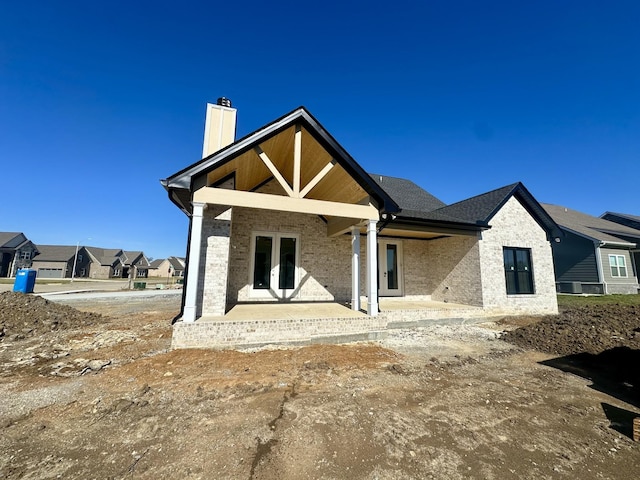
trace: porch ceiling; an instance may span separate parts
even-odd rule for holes
[[[301,137],[299,187],[301,193],[319,174],[321,177],[317,184],[304,194],[304,198],[354,204],[361,202],[368,194],[340,164],[336,163],[332,157],[304,126],[299,126]],[[207,186],[214,185],[230,175],[235,173],[235,190],[252,191],[273,177],[273,174],[254,148],[243,152],[231,160],[207,173]],[[296,125],[288,128],[259,144],[260,149],[264,152],[273,165],[293,190],[295,179],[295,171]],[[323,177],[322,170],[328,170]],[[282,196],[288,195],[283,189]]]

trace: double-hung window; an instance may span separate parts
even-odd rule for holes
[[[624,255],[609,255],[609,260],[611,272],[611,276],[615,278],[627,278],[627,270],[626,263]]]
[[[533,272],[531,258],[531,250],[523,248],[504,247],[503,251],[506,286],[507,294],[534,294],[534,289]]]

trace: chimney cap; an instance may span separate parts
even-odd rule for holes
[[[216,104],[222,106],[227,107],[231,107],[232,105],[231,100],[225,97],[219,97],[217,100]]]

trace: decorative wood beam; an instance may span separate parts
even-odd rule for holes
[[[259,146],[255,146],[254,150],[276,179],[280,184],[287,194],[288,196],[292,197],[294,196],[293,191],[285,179],[280,172],[272,162],[268,156]]]
[[[211,187],[203,187],[193,193],[193,201],[221,205],[300,213],[355,219],[378,220],[379,216],[378,209],[371,204],[365,205],[358,205],[311,199],[297,198],[268,194],[235,190],[229,190]]]
[[[304,198],[328,173],[335,165],[337,161],[333,160],[325,166],[304,188],[300,193],[300,198]]]
[[[293,180],[293,196],[297,198],[301,198],[300,191],[300,183],[301,163],[302,141],[302,129],[300,124],[295,125],[294,144],[294,157]]]

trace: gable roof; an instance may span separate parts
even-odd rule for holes
[[[634,243],[621,239],[620,236],[631,237],[636,237],[640,243],[640,233],[636,230],[601,218],[595,217],[566,207],[550,204],[542,204],[543,207],[562,228],[583,237],[604,243],[623,246],[634,247]]]
[[[146,257],[142,251],[123,251],[124,257],[124,265],[132,265],[134,264],[139,267],[148,267],[149,263]]]
[[[401,208],[392,223],[421,223],[427,225],[449,226],[471,230],[480,230],[490,228],[489,222],[511,197],[515,196],[529,213],[552,238],[562,236],[560,228],[535,199],[520,181],[461,201],[453,204],[447,205],[411,181],[392,177],[381,177],[380,181],[373,176],[386,190]]]
[[[168,259],[173,269],[178,271],[186,269],[185,268],[185,259],[181,257],[170,256]]]
[[[162,263],[166,261],[166,259],[154,259],[150,264],[150,268],[155,269],[159,268],[159,267]]]
[[[16,248],[27,241],[26,236],[21,232],[0,232],[0,247],[11,248]]]
[[[119,256],[123,254],[123,251],[120,249],[106,249],[95,247],[91,247],[87,246],[83,248],[98,262],[102,265],[108,266],[112,266],[116,263],[123,263]]]
[[[52,245],[38,245],[39,255],[34,258],[34,262],[43,261],[50,261],[67,262],[71,260],[75,257],[77,247],[74,245],[70,246]]]
[[[305,108],[301,106],[267,125],[247,135],[224,148],[164,179],[160,182],[168,192],[171,200],[189,216],[191,211],[190,199],[194,186],[194,180],[201,177],[210,171],[223,165],[291,127],[301,124],[312,136],[351,177],[359,184],[361,188],[377,202],[380,210],[387,212],[397,212],[399,208],[392,198],[375,182],[349,154]]]

